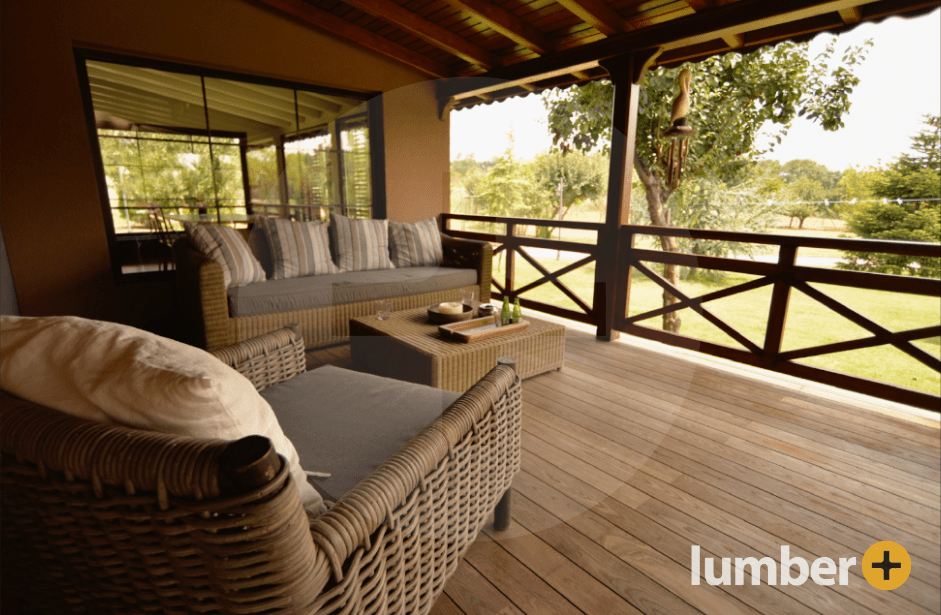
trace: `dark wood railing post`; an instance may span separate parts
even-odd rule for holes
[[[626,293],[630,278],[623,272],[619,272],[620,248],[619,227],[629,222],[632,172],[634,160],[639,90],[639,83],[646,69],[659,52],[658,50],[615,57],[601,62],[601,66],[607,70],[614,85],[614,94],[607,204],[604,230],[599,233],[599,251],[596,265],[593,304],[593,311],[596,316],[597,338],[608,341],[616,339],[619,335],[616,329],[616,296],[622,292]]]
[[[512,295],[514,291],[515,269],[515,245],[513,241],[515,234],[516,224],[507,222],[506,225],[506,240],[504,252],[505,252],[505,290],[504,295],[512,301],[514,298]]]
[[[774,284],[765,338],[763,362],[765,367],[771,368],[776,364],[781,347],[788,308],[790,292],[793,281],[794,268],[796,261],[797,247],[793,245],[782,245],[780,249],[776,277]]]

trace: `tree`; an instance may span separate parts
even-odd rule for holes
[[[451,162],[451,174],[452,208],[463,213],[476,213],[479,206],[478,197],[480,190],[480,184],[486,173],[484,163],[476,161],[474,154],[465,157],[459,156]],[[461,200],[454,202],[455,196]]]
[[[823,203],[825,199],[825,189],[819,181],[806,176],[798,178],[786,185],[782,192],[785,199],[785,212],[788,217],[799,219],[799,228],[802,229],[805,219],[817,215],[824,211]]]
[[[563,219],[573,206],[600,196],[606,189],[607,171],[604,158],[596,155],[586,155],[580,152],[571,152],[566,155],[556,152],[537,156],[532,164],[532,174],[535,187],[542,192],[544,199],[533,202],[527,213],[528,217]],[[537,236],[547,238],[551,236],[552,227],[537,227]]]
[[[534,194],[530,170],[513,155],[513,136],[510,132],[508,146],[503,155],[496,158],[486,175],[479,182],[479,196],[488,214],[500,216],[514,216],[521,215],[537,201],[542,200],[543,196]]]
[[[793,118],[802,116],[821,124],[826,131],[842,127],[842,116],[850,107],[849,96],[859,79],[851,71],[865,58],[868,45],[847,49],[841,58],[835,56],[834,39],[812,64],[809,58],[807,44],[784,43],[743,55],[733,53],[713,57],[688,67],[692,72],[693,87],[688,122],[697,132],[691,141],[685,177],[691,179],[703,178],[729,185],[737,184],[755,157],[762,152],[757,143],[766,122],[778,129],[771,137],[779,143]],[[635,154],[633,166],[642,183],[652,224],[671,227],[670,198],[676,190],[664,181],[669,141],[663,135],[670,124],[670,114],[678,69],[659,68],[646,74],[640,93]],[[564,152],[574,149],[585,151],[608,147],[614,86],[608,81],[603,80],[556,92],[543,99],[549,112],[549,125],[555,145]],[[679,316],[675,312],[664,316],[664,329],[679,331]],[[663,274],[674,285],[679,279],[679,267],[666,265]],[[677,252],[678,244],[674,238],[662,237],[661,248]],[[672,295],[664,292],[664,305],[677,302]]]
[[[912,152],[903,154],[887,168],[873,174],[868,180],[872,194],[883,201],[861,205],[848,217],[847,222],[852,231],[864,238],[933,242],[941,242],[941,117],[928,115],[925,119],[926,128],[913,138]],[[849,262],[839,265],[847,269],[935,277],[941,276],[941,263],[937,258],[913,259],[905,256],[863,252],[849,252],[844,254]]]

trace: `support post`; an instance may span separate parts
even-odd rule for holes
[[[599,249],[596,265],[593,310],[596,316],[597,338],[607,341],[616,340],[619,334],[615,328],[617,296],[619,292],[627,293],[629,286],[628,272],[619,271],[621,249],[619,231],[621,225],[629,223],[630,211],[631,184],[634,160],[639,90],[639,83],[647,69],[659,53],[657,50],[615,57],[600,63],[608,72],[614,85],[614,92],[607,206],[604,230],[599,233]]]
[[[774,369],[780,351],[789,303],[790,290],[793,280],[794,268],[796,261],[797,247],[793,245],[784,245],[780,247],[777,271],[777,278],[774,283],[765,338],[763,364],[765,368]]]

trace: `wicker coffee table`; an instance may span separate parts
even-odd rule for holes
[[[462,393],[475,383],[497,363],[498,358],[507,357],[515,359],[517,372],[522,379],[562,367],[563,363],[565,330],[563,326],[525,317],[531,324],[527,329],[492,338],[466,343],[447,338],[438,332],[438,325],[427,323],[427,311],[425,307],[394,312],[388,320],[381,321],[374,315],[350,319],[351,349],[353,362],[356,369],[378,375]]]

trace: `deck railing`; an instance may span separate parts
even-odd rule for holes
[[[913,329],[894,332],[812,285],[819,284],[911,294],[941,299],[941,280],[797,265],[798,248],[907,255],[914,259],[941,258],[941,245],[910,242],[804,237],[785,235],[626,225],[619,230],[620,262],[610,270],[616,271],[614,316],[614,329],[625,333],[919,407],[939,411],[941,396],[796,362],[802,359],[890,344],[936,372],[941,373],[941,360],[911,342],[941,336],[941,325],[931,322]],[[580,298],[559,280],[560,276],[595,262],[601,253],[598,245],[604,230],[603,224],[457,214],[442,215],[442,227],[451,235],[489,241],[495,244],[495,254],[505,253],[505,272],[502,280],[494,279],[495,299],[514,298],[547,282],[553,284],[576,304],[577,310],[520,297],[521,306],[602,327],[598,297]],[[871,336],[795,349],[781,350],[792,288],[798,290],[821,305],[869,332]],[[764,262],[634,247],[636,236],[660,237],[669,236],[703,242],[718,241],[777,247],[777,262]],[[756,342],[711,310],[707,303],[767,286],[772,289],[763,338]],[[685,267],[759,276],[747,282],[694,297],[667,281],[651,264],[672,264]],[[638,324],[644,320],[687,308],[692,309],[739,344],[739,348]],[[674,297],[677,303],[629,316],[630,281],[633,270],[641,273]],[[596,231],[595,244],[522,236],[517,230],[524,226]],[[525,249],[531,247],[582,253],[585,257],[552,273]],[[543,276],[523,286],[516,287],[515,256],[519,255]],[[476,227],[505,225],[505,232],[456,230],[450,222],[460,220],[476,223]]]
[[[554,239],[547,239],[522,235],[517,232],[522,227],[579,230],[600,233],[604,225],[597,223],[489,216],[466,214],[442,214],[442,229],[451,236],[483,240],[495,244],[494,256],[503,254],[505,272],[501,282],[494,275],[493,284],[496,290],[492,294],[496,301],[508,297],[511,302],[519,298],[521,306],[527,308],[589,324],[596,324],[596,316],[591,297],[586,301],[559,279],[563,275],[594,263],[598,255],[597,236],[594,243],[583,243]],[[584,258],[551,272],[525,248],[539,248],[583,254]],[[548,283],[557,288],[577,306],[578,310],[555,305],[519,296],[524,293]],[[516,255],[531,265],[542,277],[517,288],[516,283]],[[492,231],[470,231],[453,228],[449,221],[472,221],[477,227],[490,226]],[[504,232],[495,232],[498,226],[504,226]]]

